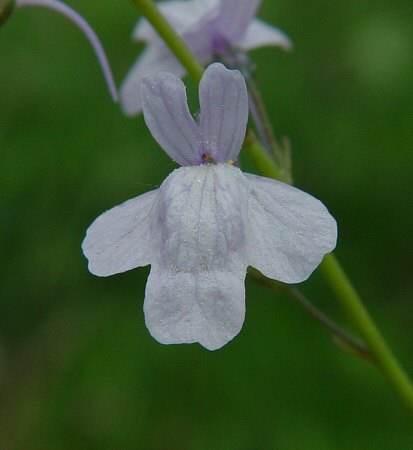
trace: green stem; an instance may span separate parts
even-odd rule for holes
[[[277,165],[281,166],[283,161],[281,149],[276,139],[273,128],[270,121],[268,114],[260,93],[252,76],[247,72],[243,70],[244,77],[245,77],[249,95],[255,106],[259,115],[265,137],[269,145],[271,150],[274,154]]]
[[[342,350],[367,360],[373,362],[372,356],[367,346],[361,341],[352,336],[319,309],[297,288],[268,278],[264,276],[258,271],[250,267],[247,274],[259,283],[274,290],[280,290],[285,292],[295,301],[316,320],[320,323],[333,334],[333,340]]]
[[[185,68],[194,81],[198,84],[202,77],[204,69],[196,59],[192,52],[179,36],[169,23],[160,12],[152,0],[132,0],[134,4],[138,7],[142,15],[146,17],[146,18],[168,46]]]
[[[250,74],[246,74],[246,82],[250,99],[253,103],[259,117],[265,137],[265,139],[270,147],[270,152],[274,157],[273,166],[276,167],[279,175],[276,178],[292,185],[292,178],[291,167],[289,159],[289,152],[286,153],[285,149],[278,144],[269,118],[268,113],[254,80]]]
[[[262,174],[270,178],[274,178],[287,183],[290,179],[288,174],[281,170],[264,149],[252,130],[248,129],[244,143],[244,148],[251,158],[256,166]]]
[[[372,362],[374,361],[369,348],[365,344],[365,343],[356,338],[351,335],[316,307],[310,301],[301,291],[294,287],[290,286],[285,288],[290,297],[298,303],[315,319],[321,323],[324,327],[332,332],[334,336],[334,341],[341,349],[359,357],[363,358]]]
[[[334,291],[342,306],[348,316],[356,325],[374,357],[376,363],[388,381],[392,386],[399,398],[405,405],[412,415],[413,413],[413,387],[407,375],[401,367],[382,337],[377,327],[364,306],[359,296],[337,260],[333,254],[325,255],[323,262],[320,266],[321,272],[327,280]]]
[[[413,388],[411,382],[388,347],[370,316],[366,310],[360,298],[335,257],[331,254],[325,256],[324,260],[320,267],[324,276],[334,291],[342,306],[351,320],[355,323],[368,346],[377,366],[382,372],[397,394],[401,401],[413,415]],[[182,63],[197,84],[200,80],[204,70],[190,50],[160,13],[152,0],[132,0],[164,40],[176,57]],[[287,181],[274,162],[267,154],[253,133],[249,131],[245,143],[245,147],[261,172],[266,176],[277,179]]]

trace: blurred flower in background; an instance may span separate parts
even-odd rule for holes
[[[193,52],[202,64],[206,64],[220,57],[224,62],[227,55],[234,49],[245,51],[264,46],[275,45],[287,49],[291,48],[291,41],[282,31],[256,18],[255,14],[262,0],[177,0],[166,2],[159,2],[159,8],[169,22]],[[140,82],[147,76],[165,71],[170,72],[179,77],[185,75],[186,71],[146,19],[140,19],[133,33],[133,40],[146,42],[146,48],[133,65],[121,87],[121,102],[124,112],[128,115],[133,115],[141,112],[142,108],[139,92]]]

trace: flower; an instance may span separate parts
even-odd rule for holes
[[[221,60],[225,60],[225,56],[234,48],[244,51],[268,45],[277,45],[289,50],[291,42],[287,36],[277,28],[273,27],[254,17],[262,0],[177,0],[159,3],[159,8],[170,23],[202,64],[213,62],[218,56]],[[141,18],[133,32],[133,39],[137,41],[143,41],[147,43],[147,47],[131,68],[122,84],[120,94],[123,111],[127,115],[134,115],[140,113],[142,109],[139,89],[140,83],[145,77],[161,72],[166,71],[181,77],[186,73],[185,69],[179,62],[160,38],[147,20]]]
[[[335,247],[337,234],[336,222],[319,200],[293,187],[278,181],[242,172],[236,162],[245,134],[248,115],[248,103],[245,81],[239,71],[226,69],[222,64],[216,63],[208,67],[201,81],[199,90],[201,111],[199,126],[192,117],[187,106],[185,87],[181,80],[172,74],[164,73],[146,79],[141,86],[142,103],[145,121],[153,136],[164,150],[183,167],[174,170],[158,188],[128,201],[102,214],[90,225],[82,247],[92,273],[99,276],[107,276],[150,264],[151,269],[146,288],[144,307],[146,325],[154,338],[164,344],[198,342],[209,350],[219,349],[238,334],[244,321],[245,311],[244,279],[249,265],[255,267],[266,276],[287,283],[297,283],[305,280],[320,263],[324,255]]]

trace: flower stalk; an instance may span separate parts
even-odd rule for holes
[[[250,115],[251,115],[261,141],[268,154],[273,158],[279,167],[283,167],[283,159],[282,148],[278,143],[273,130],[267,111],[255,82],[253,75],[255,70],[255,66],[245,53],[232,49],[224,58],[217,54],[217,59],[228,67],[241,71],[245,79],[249,96]]]
[[[321,272],[335,294],[349,318],[357,327],[360,334],[364,338],[375,364],[383,374],[409,412],[413,415],[413,387],[412,383],[385,342],[373,320],[365,308],[360,298],[335,256],[331,254],[325,257],[323,262],[320,266]],[[145,16],[182,64],[197,84],[200,80],[203,70],[202,66],[198,63],[190,50],[161,14],[152,0],[132,0],[139,9],[141,14]],[[259,170],[266,176],[284,181],[288,181],[280,171],[276,163],[267,153],[253,133],[249,130],[244,146],[256,164]]]
[[[334,255],[330,254],[325,256],[324,260],[320,267],[321,272],[329,283],[336,295],[348,317],[355,323],[361,335],[364,339],[374,357],[375,362],[394,389],[399,398],[413,416],[413,388],[409,378],[400,365],[381,335],[375,323],[364,306],[360,297]]]
[[[196,59],[192,52],[175,31],[173,28],[160,12],[152,0],[131,0],[136,5],[143,16],[150,22],[153,27],[162,38],[185,68],[194,81],[198,84],[201,79],[204,72],[204,68]]]
[[[369,361],[372,362],[373,358],[368,348],[365,343],[356,338],[351,335],[315,306],[300,290],[292,286],[264,277],[261,273],[254,269],[250,268],[248,273],[254,280],[267,287],[273,290],[277,290],[285,292],[291,298],[295,301],[316,320],[324,326],[329,331],[333,334],[333,342],[342,350],[355,356],[360,357]]]
[[[247,132],[243,147],[244,149],[249,155],[261,173],[267,177],[276,179],[287,183],[289,182],[289,178],[286,173],[281,170],[275,162],[265,150],[253,131],[249,128]]]
[[[101,68],[104,78],[113,101],[116,103],[118,102],[118,93],[106,54],[98,37],[87,21],[74,10],[65,4],[55,0],[17,0],[16,4],[16,8],[20,9],[28,7],[40,7],[52,10],[66,17],[80,29],[86,37],[91,45]]]
[[[242,72],[245,78],[248,90],[251,108],[255,123],[260,124],[259,128],[261,131],[261,139],[266,147],[268,148],[270,154],[274,160],[274,162],[282,176],[283,181],[289,184],[292,184],[292,177],[290,159],[290,152],[277,142],[266,108],[262,100],[261,95],[251,74],[242,70]]]

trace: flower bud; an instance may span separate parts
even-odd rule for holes
[[[0,0],[0,26],[4,24],[12,13],[14,9],[15,5],[15,1],[13,0]]]

